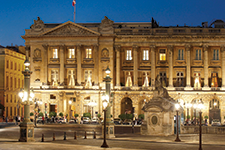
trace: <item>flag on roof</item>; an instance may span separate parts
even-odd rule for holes
[[[76,2],[76,0],[73,0],[72,5],[73,6],[75,6]]]

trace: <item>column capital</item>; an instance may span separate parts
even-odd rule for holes
[[[121,46],[119,45],[114,45],[115,50],[116,52],[120,52],[121,48]]]
[[[60,51],[63,51],[65,49],[66,45],[65,44],[61,44],[60,46],[59,44]]]
[[[188,51],[190,51],[191,47],[191,45],[190,44],[186,44],[185,46],[185,50]]]
[[[137,45],[133,45],[133,49],[134,51],[138,51],[138,47],[139,48]]]
[[[173,45],[167,45],[167,49],[170,51],[172,51],[173,47]]]
[[[43,44],[42,47],[46,50],[48,50],[49,45],[47,44]]]
[[[156,47],[155,45],[154,45],[150,45],[151,51],[154,51],[155,53]]]
[[[204,44],[202,45],[204,53],[206,51],[208,51],[208,46],[209,48],[208,44]]]
[[[220,49],[222,53],[223,52],[225,51],[225,45],[221,45],[220,47],[222,48]]]
[[[76,49],[80,50],[82,45],[81,44],[79,44],[75,46],[78,48]]]

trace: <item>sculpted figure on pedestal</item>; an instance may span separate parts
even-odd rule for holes
[[[168,92],[167,91],[162,85],[161,80],[160,82],[160,77],[161,76],[157,75],[155,83],[155,88],[158,92],[158,96],[161,97],[168,98],[169,96]]]

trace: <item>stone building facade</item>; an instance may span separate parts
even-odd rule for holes
[[[12,47],[8,48],[2,47],[0,49],[0,62],[1,60],[0,67],[1,76],[0,81],[0,104],[4,106],[5,110],[0,113],[0,117],[3,115],[8,117],[8,119],[13,119],[14,116],[21,115],[23,112],[23,107],[20,102],[20,100],[18,94],[19,90],[23,87],[24,81],[24,77],[22,73],[24,69],[25,54],[21,53],[21,50],[25,48],[23,47],[14,48]]]
[[[197,100],[202,98],[204,105],[203,116],[209,116],[210,120],[215,119],[224,120],[225,112],[225,101],[224,97],[225,83],[225,56],[225,35],[224,22],[221,20],[217,20],[210,24],[204,23],[200,26],[196,27],[185,26],[181,27],[161,27],[150,22],[144,23],[116,23],[106,17],[99,23],[74,23],[69,21],[61,24],[46,24],[38,17],[22,37],[29,48],[32,75],[31,76],[31,86],[35,89],[36,98],[44,103],[38,107],[47,113],[51,111],[60,112],[70,115],[77,112],[81,117],[84,112],[102,113],[102,102],[101,97],[105,89],[105,84],[103,79],[106,75],[104,71],[108,65],[111,70],[110,76],[112,79],[111,85],[112,115],[116,119],[121,113],[130,113],[135,106],[134,113],[137,116],[143,113],[141,109],[145,103],[152,98],[156,75],[160,75],[163,86],[167,88],[170,96],[184,104],[184,110],[183,117],[198,115],[198,111],[188,106]],[[97,106],[89,106],[90,102],[95,102]]]

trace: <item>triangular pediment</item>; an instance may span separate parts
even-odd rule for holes
[[[82,26],[77,24],[70,21],[67,22],[56,27],[45,32],[40,34],[39,36],[98,36],[101,34],[98,32],[94,31]]]

